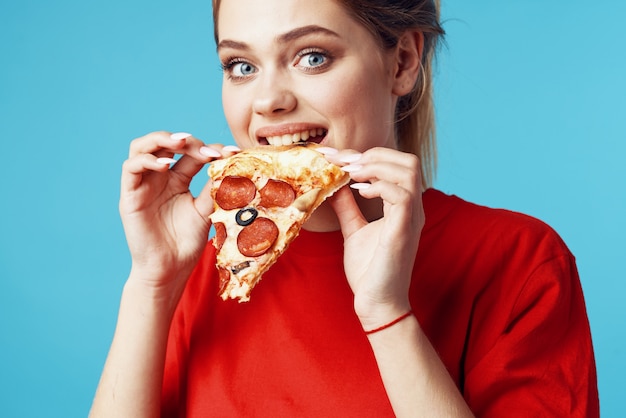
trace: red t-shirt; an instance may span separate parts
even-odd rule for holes
[[[520,214],[478,206],[431,189],[424,194],[426,220],[415,264],[410,296],[414,313],[475,414],[482,417],[550,416],[561,417],[599,417],[595,366],[588,321],[574,258],[556,233],[542,222]],[[208,244],[204,256],[190,278],[173,321],[168,346],[163,391],[163,416],[364,417],[393,416],[371,348],[353,309],[353,296],[343,273],[341,232],[317,233],[303,231],[253,291],[250,302],[223,301],[219,298],[213,246]]]

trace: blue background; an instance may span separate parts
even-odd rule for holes
[[[0,228],[0,417],[79,417],[87,414],[112,335],[120,292],[130,266],[117,208],[119,173],[130,139],[153,130],[188,131],[209,142],[232,142],[220,106],[220,73],[212,39],[210,0],[148,1],[26,0],[11,2],[4,0],[0,6],[0,117],[2,137]],[[443,15],[448,35],[438,61],[439,188],[475,202],[524,212],[547,221],[562,235],[578,259],[596,350],[603,417],[619,416],[623,409],[626,337],[624,243],[626,204],[626,76],[623,23],[626,13],[626,3],[620,0],[574,1],[517,0],[469,2],[465,0],[444,0]],[[207,179],[204,171],[194,183],[194,190]]]

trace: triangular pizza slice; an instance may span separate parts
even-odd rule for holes
[[[328,162],[323,155],[315,150],[319,146],[311,143],[283,146],[261,146],[249,149],[225,159],[213,161],[208,171],[213,183],[211,193],[214,200],[214,212],[209,216],[215,228],[214,244],[217,254],[216,266],[219,272],[220,282],[219,294],[224,300],[237,298],[240,302],[249,301],[251,291],[261,278],[298,234],[302,226],[314,211],[324,200],[349,182],[349,175],[335,165]]]

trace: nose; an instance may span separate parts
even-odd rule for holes
[[[297,105],[297,99],[284,76],[275,73],[274,76],[264,77],[255,93],[256,96],[253,101],[253,111],[258,114],[265,116],[274,116],[293,111]]]

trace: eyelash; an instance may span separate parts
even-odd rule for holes
[[[241,58],[236,58],[232,57],[234,58],[229,58],[225,60],[220,66],[222,71],[227,74],[228,80],[235,81],[240,81],[246,78],[245,76],[234,76],[232,72],[233,67],[238,64],[249,64],[249,62]]]
[[[298,62],[304,57],[311,54],[316,54],[320,55],[324,57],[324,62],[320,65],[313,67],[301,67],[304,71],[309,72],[317,72],[326,68],[331,64],[333,58],[329,51],[323,49],[315,48],[307,48],[297,53]]]
[[[325,69],[330,65],[333,58],[329,51],[318,48],[306,48],[296,53],[296,64],[304,57],[311,54],[318,54],[323,56],[325,60],[321,65],[313,67],[309,67],[299,66],[300,69],[308,73],[318,72],[321,70]],[[248,76],[235,76],[232,71],[233,67],[238,64],[248,64],[254,67],[254,65],[250,64],[247,60],[237,57],[232,57],[224,60],[220,67],[223,72],[227,74],[228,80],[235,82],[245,80]]]

